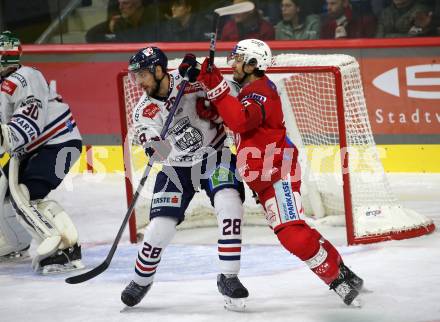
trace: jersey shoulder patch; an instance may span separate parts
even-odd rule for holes
[[[5,79],[1,84],[1,86],[0,91],[5,93],[11,96],[13,95],[17,87],[17,84],[16,84],[10,80],[9,79]]]
[[[160,110],[159,106],[151,102],[151,103],[144,107],[142,111],[142,116],[151,119],[155,117],[156,115]]]

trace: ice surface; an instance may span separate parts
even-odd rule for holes
[[[241,279],[250,292],[246,313],[231,312],[223,310],[223,300],[216,288],[216,228],[210,228],[179,231],[171,246],[167,249],[158,270],[155,284],[145,299],[136,307],[120,312],[124,307],[120,300],[120,292],[130,280],[137,247],[128,243],[128,233],[123,239],[109,269],[93,280],[77,285],[69,285],[64,282],[65,275],[40,276],[33,273],[28,260],[12,264],[0,263],[0,322],[41,321],[145,321],[154,322],[177,321],[182,322],[273,321],[364,321],[385,322],[396,321],[427,322],[440,321],[440,236],[437,231],[430,235],[408,240],[387,242],[364,246],[345,247],[345,231],[340,227],[318,226],[319,231],[334,243],[341,252],[347,265],[364,278],[366,287],[374,292],[361,294],[364,306],[360,309],[349,308],[302,264],[279,246],[276,238],[267,227],[244,227]],[[84,251],[84,261],[89,269],[103,261],[126,210],[123,178],[119,175],[77,175],[68,178],[53,195],[71,215],[78,228]],[[404,205],[432,218],[440,228],[440,176],[425,174],[391,175],[391,183],[398,196],[404,199]]]

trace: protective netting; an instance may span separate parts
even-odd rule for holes
[[[286,54],[273,57],[273,67],[267,75],[275,81],[282,99],[286,125],[289,136],[300,150],[300,161],[302,168],[302,193],[307,213],[317,218],[327,216],[322,221],[344,222],[345,213],[351,214],[346,219],[353,231],[349,230],[348,238],[350,243],[374,241],[389,238],[403,238],[425,233],[433,228],[431,220],[411,210],[402,208],[391,190],[379,157],[379,152],[375,144],[368,116],[358,63],[353,57],[345,55],[300,55]],[[185,222],[192,227],[215,223],[212,209],[206,196],[197,196],[190,207]],[[142,93],[125,76],[124,83],[125,109],[127,117],[129,142],[133,142],[133,134],[131,130],[131,111]],[[134,175],[132,182],[136,188],[146,162],[143,152],[131,144],[131,165]],[[252,223],[264,223],[260,208],[256,206],[252,199],[248,197],[245,220]],[[342,169],[340,146],[341,140],[348,153],[348,168]],[[145,208],[137,212],[138,223],[145,223],[148,200],[139,203]],[[215,62],[218,67],[226,67],[226,59],[219,57]],[[350,184],[346,181],[345,195],[342,173],[348,173]],[[152,184],[150,179],[144,195],[151,195]],[[169,63],[170,68],[176,68],[180,60],[174,60]]]

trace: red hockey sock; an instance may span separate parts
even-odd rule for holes
[[[277,232],[277,236],[281,243],[288,251],[297,256],[306,263],[315,274],[327,284],[329,284],[339,276],[339,266],[342,260],[338,252],[332,244],[328,241],[323,239],[319,232],[311,228],[305,223],[303,224],[295,225],[284,227],[279,231]]]
[[[312,271],[328,285],[336,279],[339,275],[339,267],[342,260],[339,253],[329,241],[322,239],[321,242],[321,246],[317,253],[312,257],[305,261]]]

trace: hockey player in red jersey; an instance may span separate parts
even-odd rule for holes
[[[309,266],[312,271],[342,298],[345,304],[358,305],[357,297],[364,281],[345,266],[337,249],[316,230],[311,228],[303,219],[303,211],[300,192],[301,178],[299,164],[297,160],[298,151],[294,145],[288,141],[284,124],[280,97],[275,84],[265,75],[265,71],[271,64],[272,59],[271,50],[265,42],[255,39],[247,39],[237,43],[228,59],[228,63],[232,66],[234,80],[243,86],[237,98],[229,95],[229,88],[221,73],[215,66],[208,70],[208,58],[203,62],[198,79],[206,88],[208,98],[214,106],[226,124],[235,134],[237,149],[237,168],[249,187],[257,193],[259,199],[265,210],[266,219],[282,245],[291,253],[297,256]]]

